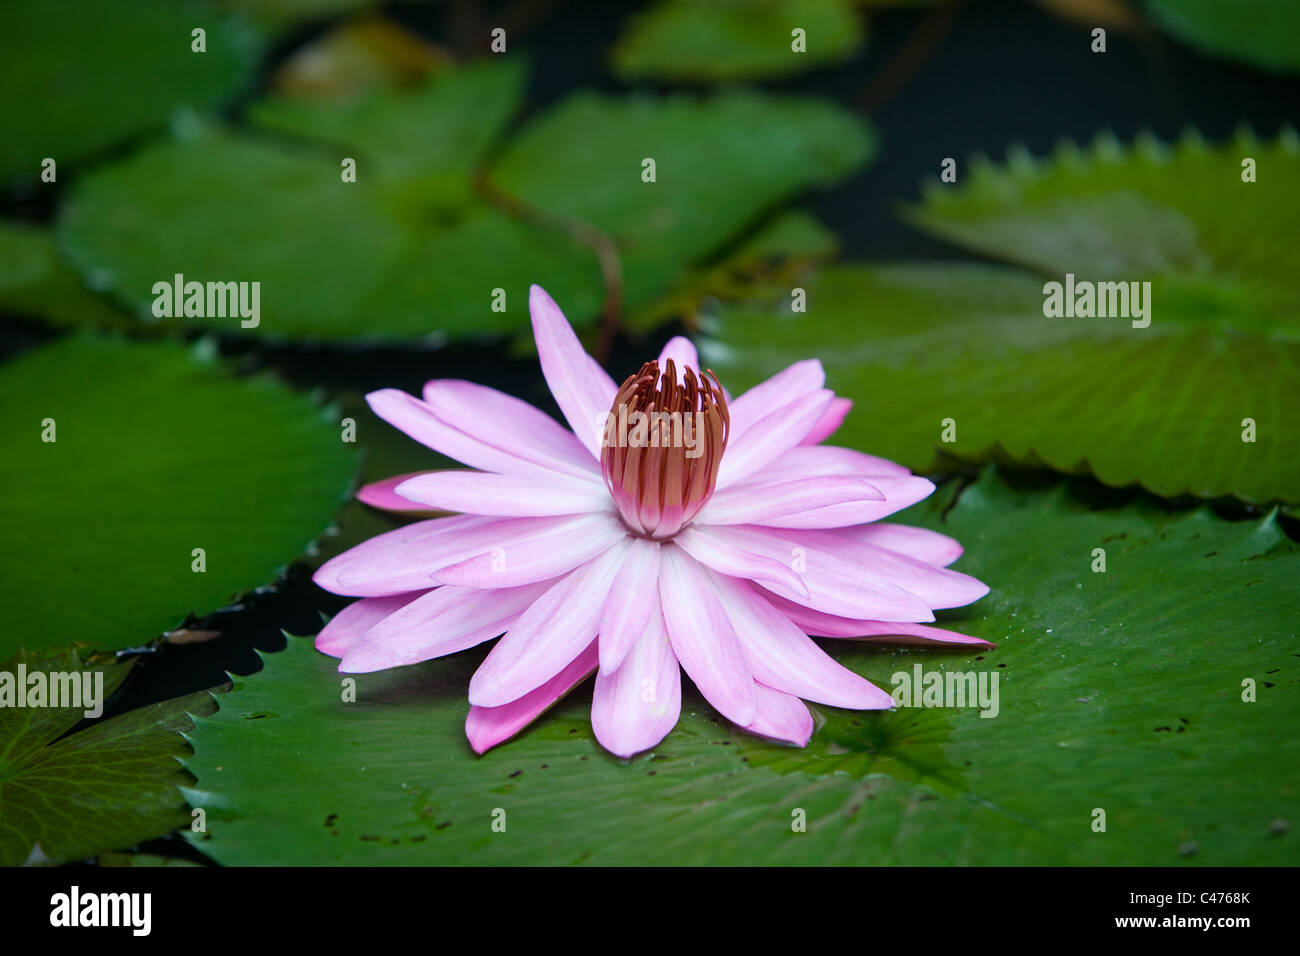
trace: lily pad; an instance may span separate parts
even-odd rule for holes
[[[732,92],[701,99],[684,95],[615,97],[578,92],[525,127],[491,170],[492,179],[502,190],[538,209],[597,227],[615,244],[622,264],[625,306],[633,311],[687,275],[687,266],[708,256],[798,193],[839,182],[867,161],[874,151],[874,141],[866,124],[837,106],[813,100],[771,96],[750,92]],[[654,181],[648,181],[648,160],[653,160]]]
[[[615,72],[624,79],[648,78],[691,81],[730,81],[782,77],[849,59],[862,45],[865,33],[861,15],[848,0],[664,0],[633,16],[613,52]],[[803,30],[802,49],[797,51],[794,30]]]
[[[1061,487],[1016,492],[991,472],[960,495],[944,519],[940,503],[920,505],[903,519],[945,529],[969,546],[960,567],[994,584],[992,596],[950,619],[964,630],[1000,644],[977,655],[884,649],[869,642],[827,642],[842,662],[887,688],[894,673],[914,668],[998,673],[999,715],[986,720],[973,708],[853,714],[826,711],[807,751],[775,746],[731,729],[686,687],[680,723],[655,752],[622,762],[601,751],[591,736],[586,683],[514,740],[477,758],[464,740],[465,686],[483,651],[369,675],[338,675],[335,663],[298,638],[222,699],[217,714],[197,720],[188,766],[199,779],[186,798],[208,812],[209,832],[188,839],[223,864],[332,864],[577,863],[608,864],[975,863],[1176,864],[1187,841],[1200,846],[1193,863],[1236,864],[1293,861],[1294,847],[1269,833],[1269,821],[1300,810],[1300,745],[1290,732],[1300,714],[1294,649],[1300,608],[1300,556],[1272,519],[1227,523],[1206,509],[1172,513],[1151,502],[1090,512]],[[1110,552],[1105,573],[1090,571],[1097,546]],[[1256,702],[1241,701],[1245,678],[1257,681]],[[1093,832],[1096,807],[1107,811],[1107,832]],[[355,679],[356,701],[345,701],[346,679]]]
[[[6,118],[6,134],[0,146],[0,182],[18,179],[38,185],[45,157],[56,159],[60,170],[127,138],[160,128],[177,109],[205,110],[229,100],[251,81],[264,42],[258,32],[245,22],[196,3],[165,0],[78,0],[77,4],[44,0],[7,0],[0,8],[0,111]],[[192,30],[204,28],[206,52],[192,52]]]
[[[1292,186],[1300,174],[1300,137],[1289,127],[1269,142],[1244,129],[1226,143],[1211,145],[1191,130],[1174,146],[1143,134],[1130,147],[1103,133],[1085,150],[1065,141],[1049,159],[1013,147],[1004,166],[976,157],[953,186],[933,180],[925,184],[924,201],[905,210],[905,217],[919,228],[979,253],[1020,264],[1061,282],[1067,272],[1089,281],[1151,281],[1153,304],[1152,323],[1189,322],[1300,336],[1300,284],[1288,246],[1300,226],[1300,195]],[[1246,160],[1252,160],[1254,181],[1246,182]]]
[[[160,836],[191,821],[178,787],[192,780],[177,761],[190,751],[181,734],[192,727],[191,715],[212,713],[216,708],[213,693],[205,691],[124,713],[64,737],[84,718],[84,706],[0,707],[0,740],[5,741],[0,763],[0,866],[16,866],[33,859],[58,865],[129,846]],[[21,665],[26,675],[66,675],[81,683],[86,675],[102,689],[101,705],[125,679],[132,665],[102,660],[83,662],[74,650],[18,655],[0,664],[0,673],[16,678]]]
[[[254,119],[276,129],[275,139],[210,129],[154,146],[84,178],[60,217],[60,240],[77,268],[147,321],[153,317],[155,284],[179,274],[198,282],[260,282],[263,317],[252,329],[231,318],[197,316],[186,319],[233,333],[292,339],[385,341],[493,336],[528,328],[527,288],[540,280],[578,325],[596,317],[606,297],[593,229],[601,231],[621,259],[625,308],[635,312],[796,192],[843,177],[867,156],[868,136],[853,116],[825,105],[738,93],[703,100],[575,96],[533,122],[481,184],[472,172],[518,100],[523,72],[506,62],[495,62],[434,79],[416,91],[374,91],[346,104],[280,97],[253,108]],[[664,182],[641,183],[641,158],[650,151],[659,157]],[[343,182],[341,164],[347,156],[357,160],[357,182]],[[283,133],[304,137],[291,145]]]
[[[743,300],[753,297],[757,288],[791,287],[803,273],[833,257],[839,250],[839,238],[812,216],[799,210],[789,210],[781,213],[717,261],[696,268],[669,293],[628,318],[623,324],[624,328],[634,330],[652,329],[673,318],[685,318],[692,327],[698,326],[701,314],[713,299]]]
[[[85,287],[81,277],[59,258],[50,232],[40,227],[10,222],[0,222],[0,311],[23,316],[38,317],[57,325],[87,325],[105,328],[123,328],[132,322],[131,317]]]
[[[206,613],[271,580],[325,528],[347,489],[354,462],[336,421],[310,399],[264,377],[235,379],[203,351],[165,343],[132,344],[122,340],[80,337],[56,341],[0,367],[0,455],[7,464],[0,482],[0,513],[8,543],[0,563],[0,597],[8,610],[8,623],[0,640],[0,655],[87,641],[104,650],[140,644],[180,623],[191,612]]]
[[[519,59],[482,63],[408,87],[382,84],[342,99],[322,99],[299,95],[277,95],[257,102],[249,109],[249,119],[256,125],[309,140],[337,143],[357,159],[363,173],[400,186],[400,205],[421,203],[439,209],[444,215],[472,200],[471,176],[484,153],[519,108],[527,72],[526,60]]]
[[[1251,502],[1300,501],[1300,435],[1289,425],[1300,413],[1300,343],[1248,332],[1213,331],[1198,312],[1176,320],[1157,304],[1150,328],[1133,328],[1129,319],[1044,317],[1042,282],[1023,272],[991,266],[925,265],[827,267],[805,286],[807,313],[792,312],[792,300],[726,307],[715,318],[701,352],[733,393],[800,357],[822,357],[830,385],[856,402],[835,440],[895,459],[920,472],[935,470],[950,456],[974,462],[1005,459],[1071,473],[1091,473],[1110,486],[1140,485],[1162,496],[1237,497]],[[1268,325],[1261,313],[1233,312],[1245,327]]]
[[[1172,36],[1210,55],[1229,59],[1272,72],[1293,73],[1300,71],[1300,7],[1290,0],[1245,0],[1235,3],[1224,3],[1219,0],[1142,0],[1153,21]]]

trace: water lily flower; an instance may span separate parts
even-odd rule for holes
[[[419,520],[366,541],[323,565],[313,579],[330,592],[360,597],[331,620],[315,639],[318,650],[340,658],[341,673],[372,672],[452,654],[501,636],[469,682],[468,740],[481,753],[515,735],[595,671],[591,721],[596,738],[611,753],[627,757],[658,745],[679,720],[682,669],[716,711],[749,733],[804,746],[814,730],[805,700],[843,708],[888,709],[891,695],[834,661],[810,636],[986,646],[988,642],[933,626],[934,610],[965,605],[988,593],[982,582],[948,568],[963,548],[949,536],[879,520],[929,496],[935,486],[899,465],[858,451],[820,444],[840,425],[851,404],[826,389],[820,361],[800,361],[734,399],[700,365],[694,345],[679,336],[619,387],[586,352],[558,307],[541,288],[533,286],[529,305],[542,372],[571,430],[519,399],[467,381],[431,380],[420,398],[389,388],[367,395],[374,413],[412,438],[472,468],[405,475],[362,488],[361,500],[395,512],[457,512],[452,516]]]

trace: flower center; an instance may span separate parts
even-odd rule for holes
[[[635,535],[660,540],[671,538],[699,513],[714,491],[720,462],[726,447],[730,429],[726,397],[711,370],[706,378],[685,367],[680,383],[674,363],[670,358],[661,374],[657,360],[649,362],[625,380],[606,419],[601,455],[602,472],[625,525]]]

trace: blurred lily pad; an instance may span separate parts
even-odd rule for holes
[[[657,299],[624,322],[624,328],[632,330],[655,328],[670,319],[685,318],[692,327],[697,324],[701,314],[713,299],[736,300],[752,298],[759,288],[789,287],[807,270],[832,258],[839,250],[839,238],[815,218],[799,210],[782,212],[716,261],[696,268],[669,293]]]
[[[0,759],[0,866],[17,866],[33,859],[58,865],[137,844],[189,823],[191,818],[178,788],[192,779],[177,761],[190,751],[181,734],[193,728],[191,716],[215,712],[213,693],[205,691],[124,713],[67,736],[86,714],[83,697],[76,706],[53,706],[52,698],[42,707],[8,705],[0,709],[0,739],[6,744]],[[59,675],[64,686],[88,690],[102,705],[126,677],[132,665],[101,658],[83,662],[75,650],[17,654],[0,665],[0,675],[40,674],[52,688],[51,674]]]
[[[186,838],[223,864],[701,864],[791,863],[1177,864],[1179,846],[1192,838],[1201,846],[1196,863],[1283,863],[1293,856],[1285,842],[1268,837],[1269,820],[1295,816],[1300,773],[1293,727],[1300,705],[1284,688],[1296,678],[1297,550],[1270,518],[1247,524],[1222,521],[1206,509],[1172,514],[1150,502],[1090,512],[1061,488],[1015,492],[991,472],[962,493],[944,519],[941,504],[923,504],[905,518],[945,530],[969,545],[960,567],[994,584],[990,598],[953,616],[954,626],[1000,643],[978,654],[884,650],[865,642],[827,642],[842,662],[887,688],[915,668],[999,675],[998,714],[986,720],[975,707],[852,714],[820,708],[822,723],[807,751],[780,747],[729,729],[688,686],[678,727],[653,752],[623,763],[600,750],[590,735],[590,687],[584,684],[516,739],[478,758],[464,741],[465,687],[482,651],[375,674],[356,675],[356,702],[343,702],[335,663],[298,638],[222,699],[217,714],[197,720],[188,766],[199,779],[186,798],[208,812],[209,833]],[[1266,742],[1277,754],[1262,766],[1242,739]],[[1091,572],[1096,546],[1110,553],[1106,573]],[[1098,806],[1108,813],[1107,835],[1091,830]],[[1255,703],[1241,700],[1246,677],[1257,683]]]
[[[276,70],[271,79],[271,87],[278,95],[318,100],[346,100],[368,91],[412,87],[441,72],[451,71],[453,65],[451,57],[422,38],[384,17],[367,15],[344,21],[295,51]]]
[[[58,256],[52,236],[46,229],[32,225],[0,221],[0,311],[23,316],[38,317],[58,325],[88,325],[104,328],[123,328],[132,322],[132,317],[86,288],[81,277]]]
[[[827,187],[851,174],[872,157],[875,143],[867,125],[848,111],[824,102],[739,91],[701,99],[680,94],[666,97],[634,96],[622,99],[589,92],[573,95],[523,128],[491,170],[492,180],[507,193],[537,208],[595,226],[614,242],[623,266],[625,306],[634,311],[686,276],[689,265],[704,258],[760,221],[762,216],[806,190]]]
[[[1072,473],[1091,473],[1112,487],[1137,483],[1160,495],[1237,496],[1250,502],[1300,501],[1300,435],[1288,424],[1300,415],[1300,343],[1250,332],[1214,331],[1189,298],[1184,318],[1155,298],[1155,318],[1148,329],[1133,328],[1129,319],[1046,317],[1042,281],[1024,272],[989,266],[931,264],[829,267],[806,284],[807,313],[793,313],[791,300],[725,306],[715,317],[701,352],[734,393],[801,357],[821,357],[831,386],[856,402],[834,442],[867,449],[925,473],[942,465],[944,454],[972,461],[1009,459]],[[1233,312],[1247,329],[1268,324],[1265,315]]]
[[[1143,134],[1129,147],[1104,134],[1085,149],[1063,142],[1051,158],[1034,158],[1022,149],[1012,149],[1004,166],[976,158],[955,185],[927,182],[923,202],[904,211],[909,222],[930,233],[986,255],[1024,265],[1060,281],[1067,272],[1087,281],[1152,281],[1153,323],[1192,322],[1274,333],[1300,334],[1300,286],[1290,249],[1291,238],[1300,230],[1300,194],[1292,186],[1300,175],[1300,139],[1290,127],[1270,142],[1244,130],[1223,144],[1211,145],[1191,130],[1174,146]]]
[[[246,23],[200,3],[165,0],[8,0],[0,6],[0,111],[5,117],[5,135],[0,144],[0,182],[15,180],[38,184],[44,158],[53,158],[61,169],[132,136],[159,128],[179,108],[203,110],[226,102],[250,82],[264,43],[259,32]],[[205,29],[205,52],[192,52],[192,30]]]
[[[359,160],[359,179],[374,175],[387,182],[401,184],[400,204],[432,206],[442,214],[471,200],[471,176],[482,156],[520,106],[527,72],[526,63],[520,59],[471,65],[455,73],[424,80],[409,86],[393,83],[378,84],[343,99],[319,99],[312,96],[281,94],[259,101],[248,110],[253,124],[306,139],[338,144]]]
[[[625,79],[649,78],[691,81],[729,81],[781,77],[849,59],[861,46],[865,34],[862,17],[850,0],[662,0],[648,9],[632,16],[613,53],[615,71]]]
[[[78,268],[148,321],[153,312],[155,284],[183,274],[187,280],[260,282],[263,319],[251,333],[274,338],[383,341],[496,335],[528,328],[527,286],[540,281],[579,325],[594,318],[606,298],[594,230],[611,242],[621,261],[625,308],[638,310],[766,214],[803,190],[842,178],[867,158],[871,144],[864,126],[848,113],[814,102],[735,93],[704,100],[575,96],[538,117],[481,181],[475,171],[519,99],[522,71],[497,61],[437,78],[412,91],[377,90],[343,104],[279,96],[252,109],[257,122],[304,138],[300,144],[211,129],[157,145],[85,178],[61,215],[61,244]],[[642,183],[642,157],[658,156],[662,181]],[[245,332],[234,318],[187,318],[234,333]],[[343,182],[341,164],[348,156],[357,160],[356,182]]]
[[[1234,3],[1225,3],[1220,0],[1142,0],[1153,21],[1174,37],[1210,55],[1229,59],[1274,72],[1300,72],[1300,6],[1291,0],[1238,0]]]
[[[0,512],[9,542],[0,561],[0,596],[8,610],[8,624],[0,638],[0,654],[87,642],[106,650],[142,643],[180,623],[190,612],[207,613],[240,593],[269,582],[325,528],[347,489],[354,457],[341,440],[338,422],[309,399],[265,377],[238,379],[200,351],[166,343],[131,344],[122,340],[76,337],[44,346],[0,367],[0,455],[9,464],[0,480]]]

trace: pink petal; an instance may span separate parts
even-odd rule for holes
[[[799,444],[804,445],[814,445],[819,444],[835,432],[842,424],[852,406],[852,400],[841,397],[835,397],[823,415]]]
[[[560,580],[525,610],[516,623],[495,646],[472,677],[469,687],[469,702],[477,706],[494,707],[506,704],[537,688],[559,672],[596,638],[601,610],[612,582],[626,552],[625,545],[619,545]]]
[[[903,624],[879,622],[862,622],[868,625],[860,633],[847,639],[867,639],[880,638],[889,643],[928,645],[956,644],[983,647],[997,647],[994,643],[968,635],[922,624]]]
[[[574,434],[539,409],[515,397],[491,388],[462,380],[432,380],[423,387],[424,400],[439,419],[467,432],[478,441],[548,470],[576,476],[600,478],[600,469]]]
[[[826,612],[847,617],[905,621],[934,621],[932,610],[922,599],[870,569],[843,560],[811,543],[787,540],[772,529],[755,526],[695,526],[691,530],[737,550],[750,552],[782,563],[789,562],[794,566],[804,565],[804,569],[797,572],[808,593],[806,596],[777,582],[756,579],[757,583],[783,597]]]
[[[466,734],[472,748],[480,754],[512,737],[535,720],[575,687],[596,668],[596,646],[594,641],[559,673],[537,688],[509,703],[494,707],[471,706],[466,722]]]
[[[832,505],[770,519],[763,523],[773,527],[797,529],[814,529],[841,528],[875,521],[901,511],[926,498],[934,491],[935,485],[927,479],[913,476],[896,478],[888,476],[874,476],[869,480],[885,495],[886,501],[859,501]]]
[[[540,286],[532,285],[530,292],[530,311],[541,367],[551,392],[574,433],[598,462],[600,457],[601,424],[612,407],[617,390],[615,383],[586,353],[561,310]]]
[[[791,403],[823,388],[825,381],[825,372],[819,360],[811,359],[796,362],[770,378],[750,389],[729,403],[732,437],[737,438],[772,413],[787,408]]]
[[[514,625],[523,612],[551,586],[553,582],[542,582],[522,587],[487,590],[444,586],[423,595],[377,623],[348,649],[339,668],[342,673],[365,673],[420,662],[460,651],[497,637]]]
[[[370,597],[382,596],[415,590],[427,590],[431,585],[430,575],[440,568],[495,548],[508,549],[518,542],[558,528],[572,527],[580,520],[571,517],[505,518],[486,516],[455,516],[416,522],[376,536],[327,561],[312,577],[316,584],[334,593]]]
[[[843,529],[830,531],[774,530],[769,533],[796,546],[818,549],[822,554],[832,554],[846,564],[879,576],[918,597],[933,609],[957,607],[972,603],[988,593],[989,587],[972,576],[932,565],[871,543],[855,533],[857,529]]]
[[[610,674],[617,670],[632,647],[641,637],[653,615],[658,616],[658,581],[661,545],[639,538],[629,538],[626,555],[602,607],[599,629],[600,672]]]
[[[660,595],[666,626],[673,650],[682,666],[711,705],[734,723],[745,726],[755,718],[755,696],[752,672],[720,603],[712,582],[703,568],[679,548],[666,546],[661,555]]]
[[[889,476],[904,478],[912,476],[908,468],[891,461],[850,449],[831,446],[801,444],[786,452],[764,469],[762,477],[768,481],[782,481],[808,477],[828,475],[849,475],[870,479]]]
[[[925,528],[889,523],[875,523],[853,528],[846,528],[836,533],[850,540],[861,540],[922,561],[937,567],[947,567],[964,553],[961,544],[952,538]]]
[[[678,534],[672,541],[706,567],[726,575],[781,587],[804,598],[809,596],[808,590],[801,577],[781,560],[755,553],[713,534],[704,526],[693,525]]]
[[[625,758],[655,746],[674,728],[680,714],[681,693],[679,665],[668,639],[663,618],[656,598],[653,612],[645,630],[615,672],[598,672],[592,706],[592,726],[597,739],[606,750]]]
[[[936,627],[915,623],[885,622],[846,618],[818,611],[792,602],[775,595],[768,595],[769,602],[806,633],[819,636],[835,638],[881,638],[886,642],[924,645],[941,644],[956,644],[991,647],[996,645],[982,639]]]
[[[698,375],[701,370],[697,350],[690,340],[681,336],[675,336],[668,341],[659,355],[658,364],[661,372],[665,370],[667,360],[672,359],[676,368],[678,384],[684,383],[683,371],[687,368],[694,369]]]
[[[755,682],[756,704],[754,718],[744,729],[757,735],[794,744],[800,747],[806,746],[814,730],[813,718],[807,708],[799,698],[773,689]]]
[[[892,696],[833,660],[787,617],[771,605],[752,585],[722,576],[714,576],[721,602],[753,671],[756,680],[772,688],[801,698],[835,706],[856,709],[887,709],[893,706]]]
[[[399,475],[367,484],[360,488],[356,494],[357,499],[371,507],[390,512],[415,515],[426,515],[435,511],[427,506],[400,496],[396,491],[397,486],[411,478],[428,472],[416,472]]]
[[[486,471],[509,474],[534,474],[540,467],[534,462],[515,454],[507,448],[496,447],[481,440],[455,424],[442,421],[427,403],[400,390],[391,388],[369,393],[365,398],[375,414],[413,439],[465,465]]]
[[[717,484],[719,489],[738,482],[763,469],[799,443],[825,411],[834,395],[829,390],[822,389],[807,394],[761,419],[741,434],[729,436],[727,449],[720,465]]]
[[[512,587],[557,577],[579,566],[628,538],[627,531],[612,513],[551,519],[495,519],[504,520],[557,521],[561,523],[538,529],[536,534],[481,541],[470,549],[462,549],[453,561],[437,566],[429,576],[438,583],[480,588]]]
[[[865,479],[856,477],[824,476],[779,483],[749,482],[720,490],[708,502],[694,520],[702,524],[764,524],[772,519],[786,517],[831,505],[863,501],[883,502],[886,495]]]
[[[314,646],[318,651],[334,657],[342,657],[369,629],[400,609],[428,593],[427,591],[412,591],[392,596],[360,599],[340,610],[322,629],[316,636]]]
[[[517,516],[542,516],[584,514],[613,509],[609,491],[599,480],[573,477],[539,470],[530,475],[503,475],[463,470],[431,472],[411,478],[398,487],[397,494],[436,509],[482,515]]]

